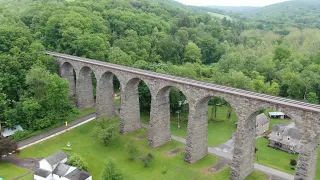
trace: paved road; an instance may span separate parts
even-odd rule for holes
[[[20,148],[27,145],[31,144],[40,140],[48,137],[60,132],[77,125],[91,118],[95,117],[95,113],[93,113],[88,115],[87,115],[79,119],[68,123],[68,126],[61,126],[51,130],[47,131],[43,133],[18,142],[18,148]]]

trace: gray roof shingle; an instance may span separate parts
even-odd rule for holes
[[[264,125],[270,122],[269,118],[263,113],[261,114],[259,114],[256,118],[256,123],[261,124],[259,125]]]
[[[71,172],[65,176],[64,177],[69,179],[70,180],[85,180],[91,176],[89,173],[78,169],[75,169],[75,170]]]
[[[47,162],[51,165],[53,165],[57,164],[63,160],[63,159],[67,158],[67,156],[64,152],[60,150],[61,151],[59,151],[56,153],[46,158],[45,158]]]
[[[59,163],[55,169],[54,169],[52,173],[59,176],[63,176],[66,175],[67,172],[71,166],[65,164]]]
[[[48,171],[43,169],[37,169],[34,174],[38,176],[46,178],[47,177],[52,173]]]

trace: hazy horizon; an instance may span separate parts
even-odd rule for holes
[[[212,1],[204,0],[175,0],[177,1],[184,4],[188,5],[199,6],[248,6],[257,7],[261,7],[269,5],[287,1],[291,1],[289,0],[248,0],[222,0],[224,1],[218,0],[210,0]]]

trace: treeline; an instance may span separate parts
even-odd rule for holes
[[[66,87],[64,81],[56,77],[56,68],[51,59],[43,54],[44,49],[81,56],[143,69],[201,80],[245,89],[307,101],[313,103],[319,103],[320,95],[320,31],[309,29],[285,29],[286,33],[258,30],[246,30],[247,26],[239,21],[230,21],[226,19],[218,19],[205,12],[193,10],[170,0],[138,0],[86,0],[72,1],[24,0],[14,1],[0,0],[0,24],[0,50],[2,54],[1,61],[1,81],[5,78],[7,82],[1,84],[6,109],[1,114],[4,121],[10,122],[9,111],[23,112],[21,121],[11,121],[28,125],[26,120],[27,114],[37,120],[52,119],[51,115],[61,111],[60,106],[55,110],[47,108],[47,101],[57,96],[48,90],[58,86],[51,86],[51,78],[56,80],[63,93]],[[62,115],[72,111],[72,105],[64,96],[58,104],[65,104]],[[39,84],[27,80],[39,72],[45,80],[34,78]],[[41,98],[34,91],[34,87],[43,87]],[[23,108],[23,104],[32,105],[32,108]],[[140,103],[147,108],[148,103]],[[54,118],[60,121],[60,115]]]

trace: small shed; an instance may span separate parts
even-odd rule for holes
[[[278,118],[283,119],[287,116],[282,112],[269,112],[269,117],[272,118]]]
[[[12,135],[16,133],[18,131],[23,131],[22,127],[20,125],[16,125],[18,126],[15,126],[11,128],[4,128],[2,132],[1,133],[3,137],[7,137]]]

